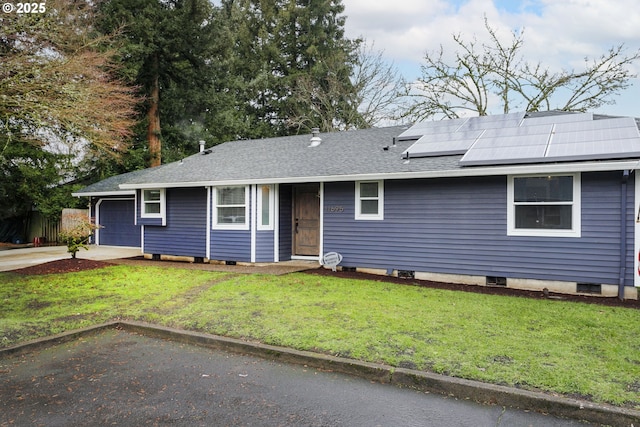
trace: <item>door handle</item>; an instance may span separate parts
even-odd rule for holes
[[[294,230],[295,234],[298,234],[299,220],[297,217],[295,220],[295,225]]]

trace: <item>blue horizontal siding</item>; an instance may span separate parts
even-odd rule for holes
[[[205,188],[191,188],[187,189],[166,189],[166,226],[145,226],[144,243],[144,253],[184,256],[206,257],[206,228],[207,220],[206,215],[207,211],[206,206],[207,197]]]
[[[211,229],[210,258],[216,260],[246,262],[251,262],[251,230],[246,230]],[[212,199],[211,211],[213,216],[216,207],[216,201]],[[249,193],[249,206],[251,206],[251,190],[248,189]],[[247,219],[249,222],[252,214],[250,209],[249,217]]]
[[[400,181],[385,181],[384,221],[354,221],[354,183],[325,183],[325,206],[342,206],[345,210],[338,212],[325,212],[324,252],[336,251],[345,256],[341,265],[361,267],[410,270],[442,273],[618,284],[620,267],[619,249],[620,227],[620,173],[595,173],[582,175],[582,238],[560,238],[507,236],[507,188],[506,177],[488,177]],[[625,260],[627,267],[627,284],[632,284],[633,218],[633,201],[629,200],[627,216],[629,253]],[[630,183],[629,194],[633,194]]]
[[[256,262],[274,262],[274,231],[257,231],[256,236]]]
[[[211,235],[211,259],[229,261],[251,262],[251,233],[247,230],[212,230]]]

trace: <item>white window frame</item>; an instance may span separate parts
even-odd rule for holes
[[[571,173],[563,174],[558,174],[515,175],[508,176],[507,183],[507,235],[512,236],[553,237],[581,237],[581,173]],[[541,204],[556,205],[563,204],[572,206],[572,229],[533,229],[515,228],[516,221],[515,214],[517,203],[514,202],[515,197],[514,193],[515,189],[514,183],[514,179],[519,178],[544,177],[554,177],[557,176],[571,176],[573,179],[573,200],[570,202],[542,202],[534,204]]]
[[[250,187],[241,185],[240,186],[231,185],[227,186],[214,187],[213,192],[213,216],[212,229],[238,230],[249,230],[250,218]],[[221,207],[242,206],[240,205],[218,205],[218,190],[224,188],[229,188],[234,187],[243,188],[245,197],[244,202],[245,213],[244,217],[245,219],[244,223],[218,223],[218,208]]]
[[[355,182],[355,220],[384,220],[384,180],[378,180],[376,181],[359,181]],[[378,186],[378,197],[361,197],[361,185],[366,183],[376,183]],[[377,200],[378,204],[378,212],[374,214],[361,213],[361,200]]]
[[[260,230],[274,230],[274,205],[275,201],[274,190],[274,185],[257,185],[257,209],[256,207],[257,229]],[[262,191],[264,187],[268,188],[269,192],[267,202],[269,203],[268,216],[268,223],[264,225],[262,221],[263,205],[264,201],[263,191]]]
[[[166,219],[166,189],[141,189],[141,218],[161,218],[164,222]],[[146,206],[149,204],[158,204],[159,202],[160,208],[160,213],[146,213]],[[151,192],[152,191],[159,191],[160,195],[160,200],[147,200],[146,197],[147,192]]]

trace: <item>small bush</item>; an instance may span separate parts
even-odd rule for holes
[[[87,245],[94,230],[95,230],[101,227],[97,224],[96,224],[94,219],[82,214],[71,214],[68,219],[68,223],[59,234],[59,239],[67,246],[67,250],[71,255],[72,258],[76,258],[77,252],[81,249],[89,250]]]

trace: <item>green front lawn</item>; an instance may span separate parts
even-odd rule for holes
[[[7,347],[34,338],[120,318],[151,322],[167,326],[259,341],[270,344],[429,371],[493,383],[565,394],[640,409],[640,310],[548,300],[498,296],[424,288],[373,281],[351,280],[298,273],[284,276],[236,275],[168,267],[114,266],[99,270],[47,276],[23,276],[0,272],[0,347]]]

